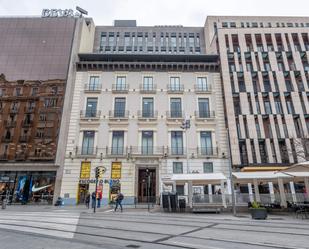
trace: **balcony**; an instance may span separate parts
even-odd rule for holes
[[[11,112],[9,113],[16,114],[19,112],[18,108],[11,108],[10,111]]]
[[[167,87],[167,92],[170,93],[180,93],[180,94],[184,92],[184,86],[183,84],[174,86],[175,85],[172,85],[168,84]]]
[[[0,161],[7,161],[9,157],[8,154],[4,153],[5,154],[0,154]]]
[[[115,93],[128,93],[129,89],[129,85],[127,84],[123,85],[113,84],[112,87],[112,92]]]
[[[128,147],[120,146],[116,147],[106,147],[106,152],[105,152],[107,157],[111,157],[116,158],[121,157],[125,157],[127,156],[129,151]]]
[[[113,110],[109,111],[109,119],[112,120],[127,120],[129,117],[129,111],[127,110]]]
[[[214,157],[218,156],[218,151],[216,147],[197,147],[196,150],[197,157],[207,158],[210,157]]]
[[[19,138],[19,142],[21,142],[25,143],[29,142],[30,138],[30,136],[26,135],[21,136]]]
[[[80,113],[80,119],[83,120],[96,120],[100,119],[101,111],[93,110],[81,110]]]
[[[186,156],[186,148],[184,147],[167,147],[167,151],[166,152],[168,156],[173,157],[182,157]]]
[[[164,146],[131,146],[129,152],[130,150],[131,155],[137,157],[162,157],[164,154],[165,150]]]
[[[90,93],[100,93],[102,89],[102,85],[100,84],[85,84],[84,87],[84,91]]]
[[[212,90],[211,85],[203,85],[195,84],[194,88],[196,93],[210,93]]]
[[[184,116],[184,112],[182,111],[167,111],[166,114],[166,118],[169,120],[174,121],[179,120],[183,120],[185,115]]]
[[[91,157],[96,157],[98,150],[98,148],[96,147],[76,147],[76,156],[79,157],[86,157],[84,158]]]
[[[195,116],[196,120],[200,120],[213,119],[215,118],[215,111],[195,111]]]
[[[4,122],[4,126],[7,128],[11,128],[16,127],[16,121],[9,120],[5,120]]]
[[[31,106],[33,107],[28,106],[30,107],[24,107],[24,113],[33,113],[35,108],[36,107]]]
[[[155,85],[157,84],[146,86],[148,85],[145,85],[141,84],[140,87],[140,93],[148,94],[152,94],[156,93],[157,86]]]
[[[3,135],[1,141],[7,143],[12,142],[13,138],[13,136],[8,137],[4,136]]]
[[[25,127],[31,127],[33,124],[33,120],[25,120],[22,122],[22,126]]]
[[[138,119],[142,121],[144,121],[157,120],[158,116],[158,111],[145,111],[139,110],[137,114],[138,114]]]

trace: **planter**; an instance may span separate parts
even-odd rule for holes
[[[250,212],[251,212],[252,219],[266,219],[267,217],[267,212],[266,208],[250,208]]]

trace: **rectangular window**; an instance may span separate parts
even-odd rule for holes
[[[112,138],[112,149],[111,151],[112,155],[123,155],[124,151],[124,131],[113,131]]]
[[[83,155],[90,155],[94,153],[94,136],[95,132],[93,131],[84,131],[83,135],[82,152]]]
[[[91,76],[89,80],[89,87],[90,88],[86,89],[92,91],[99,90],[99,77],[97,76]]]
[[[276,99],[278,100],[275,100],[275,106],[277,115],[278,114],[282,114],[283,112],[281,103],[280,99]]]
[[[204,155],[213,155],[212,139],[212,135],[210,131],[203,131],[201,132],[200,133],[201,150],[201,154]]]
[[[181,89],[180,82],[180,78],[178,77],[171,77],[170,80],[170,90],[173,91],[180,91]]]
[[[183,132],[181,131],[172,131],[171,134],[171,149],[172,155],[182,155],[183,153]]]
[[[206,173],[213,173],[213,163],[211,162],[204,162],[203,165],[203,172]]]
[[[85,115],[87,117],[96,117],[97,113],[97,103],[98,99],[96,98],[87,98],[86,112]]]
[[[176,174],[182,174],[183,172],[183,163],[181,162],[173,162],[173,173]]]
[[[178,195],[179,196],[183,196],[184,194],[184,185],[176,185],[176,191]]]
[[[125,113],[126,99],[124,98],[115,98],[114,113],[114,117],[125,117]]]
[[[182,107],[181,98],[171,98],[170,101],[170,113],[171,111],[170,116],[173,118],[182,117]]]
[[[143,90],[150,91],[154,90],[153,79],[153,77],[144,77],[143,80]]]
[[[266,114],[272,114],[271,105],[269,101],[264,101],[265,111]]]
[[[153,131],[142,131],[142,154],[145,155],[152,155],[153,153]]]
[[[208,91],[207,78],[205,77],[198,77],[197,80],[197,90],[200,91]]]
[[[147,118],[154,117],[154,102],[153,98],[143,98],[142,101],[142,117],[143,117]]]
[[[198,98],[199,115],[200,118],[206,118],[210,117],[209,99],[207,98]]]
[[[124,76],[117,76],[116,83],[116,90],[118,91],[122,91],[126,90],[126,77]]]

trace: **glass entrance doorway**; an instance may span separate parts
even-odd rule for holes
[[[89,184],[79,184],[78,197],[78,204],[82,204],[85,203],[86,198],[87,194],[89,191]]]
[[[147,177],[146,168],[140,168],[138,172],[138,202],[141,203],[147,203],[148,201],[148,195],[149,197],[149,202],[153,202],[152,203],[156,202],[156,169],[149,169],[149,177]],[[147,183],[148,180],[148,185]],[[147,188],[148,186],[148,190]]]

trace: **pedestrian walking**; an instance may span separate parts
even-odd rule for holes
[[[100,208],[101,204],[102,196],[102,192],[99,192],[97,196],[97,208]]]
[[[122,202],[123,198],[124,200],[124,196],[119,190],[116,198],[116,205],[114,211],[116,212],[118,208],[119,205],[120,207],[121,212],[123,211]]]
[[[88,191],[85,199],[86,208],[87,207],[89,210],[90,202],[90,194]]]
[[[92,204],[92,208],[95,208],[96,197],[96,193],[94,192],[92,192],[91,198]]]

